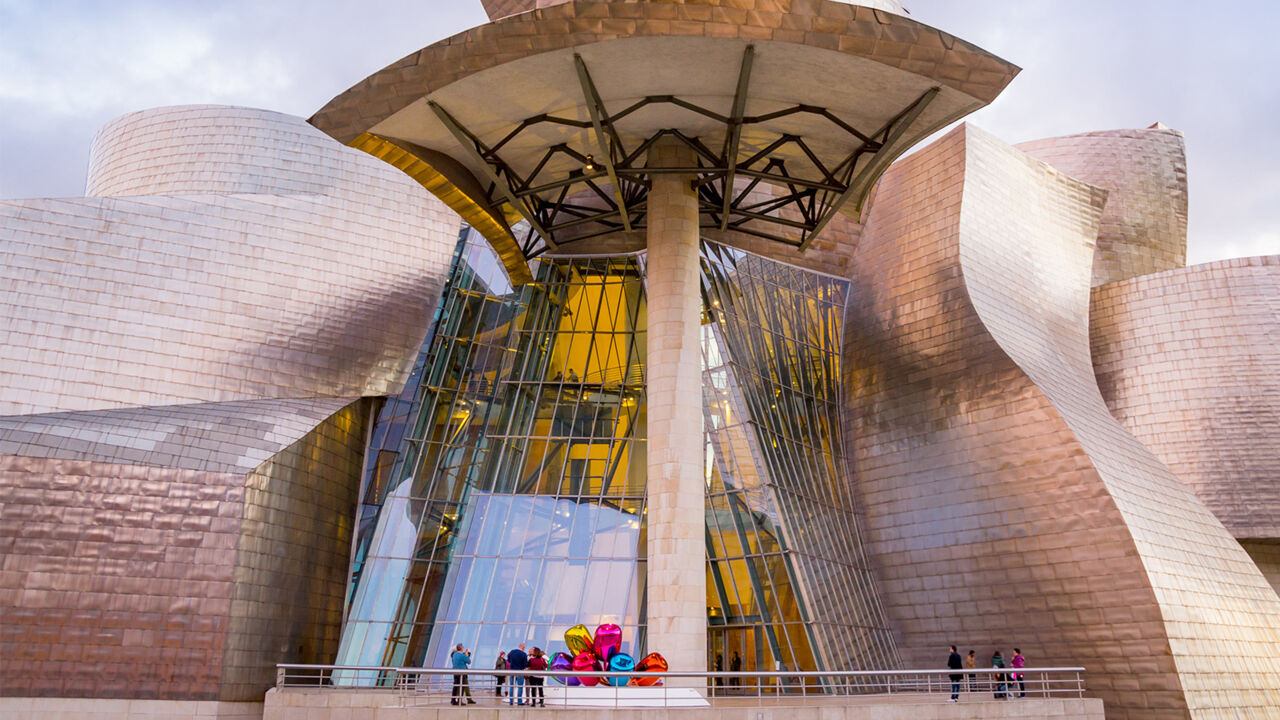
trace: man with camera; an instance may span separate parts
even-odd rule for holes
[[[463,696],[465,695],[467,704],[476,704],[471,697],[467,675],[455,674],[453,678],[451,705],[461,705]],[[467,670],[471,662],[471,650],[465,650],[463,643],[458,643],[451,655],[451,667],[455,670]]]

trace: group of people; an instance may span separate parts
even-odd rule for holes
[[[494,666],[494,670],[531,670],[542,671],[549,667],[544,651],[535,646],[526,654],[526,643],[520,643],[517,648],[505,653],[499,652]],[[509,675],[508,704],[526,705],[526,698],[529,706],[545,706],[543,687],[545,681],[544,677]],[[497,674],[495,692],[497,697],[502,697],[504,680],[507,676]]]
[[[545,678],[532,676],[496,674],[495,692],[497,697],[503,697],[503,683],[508,680],[508,704],[526,705],[533,706],[545,706],[543,687]],[[526,643],[520,643],[517,648],[505,653],[499,651],[494,670],[529,670],[542,671],[549,667],[544,651],[536,646],[526,653]],[[474,704],[466,675],[454,675],[451,698],[451,705]],[[453,670],[467,670],[471,664],[471,652],[460,642],[450,656],[451,666]]]
[[[1018,685],[1018,698],[1026,698],[1025,674],[1020,672],[1009,673],[993,673],[992,678],[986,685],[993,691],[994,699],[1013,699],[1013,683]],[[965,658],[961,658],[955,645],[951,645],[947,665],[950,670],[976,669],[976,651],[970,650]],[[963,673],[951,673],[949,677],[951,684],[951,702],[958,702],[964,677]],[[1016,646],[1009,667],[1016,671],[1025,667],[1025,658]],[[995,650],[991,659],[991,668],[1007,668],[1000,650]],[[976,673],[969,673],[967,691],[976,692],[979,688]]]

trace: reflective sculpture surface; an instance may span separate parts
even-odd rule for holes
[[[573,656],[562,651],[555,653],[549,665],[549,670],[560,672],[565,672],[573,669]],[[576,677],[565,675],[557,675],[553,678],[558,682],[572,686],[576,686],[580,684]]]
[[[608,663],[608,670],[611,672],[629,672],[635,668],[635,662],[630,654],[619,652],[612,656]],[[628,684],[627,679],[619,677],[609,677],[606,682],[614,686],[620,686]]]
[[[593,637],[590,632],[584,624],[579,624],[565,631],[564,637],[566,644],[569,648],[570,652],[577,656],[586,653],[591,654],[595,653]]]
[[[608,662],[620,650],[622,633],[620,627],[614,624],[602,624],[597,628],[592,645],[595,654],[601,661]]]
[[[647,655],[635,664],[635,670],[642,673],[651,672],[666,672],[668,669],[668,662],[658,653],[654,652]],[[660,678],[636,676],[633,681],[636,685],[649,686],[660,684],[661,680]]]
[[[597,671],[601,670],[600,663],[592,651],[584,651],[575,656],[573,660],[572,669],[576,671]],[[576,678],[581,685],[589,687],[600,683],[601,678],[590,676],[585,676]]]

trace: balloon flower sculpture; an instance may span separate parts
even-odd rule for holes
[[[596,630],[594,638],[585,625],[579,624],[567,630],[563,636],[570,652],[557,652],[553,657],[549,667],[554,671],[568,672],[572,671],[585,672],[601,671],[622,672],[664,672],[669,668],[666,660],[658,653],[650,653],[637,663],[632,656],[621,651],[621,629],[615,624],[602,624]],[[633,677],[629,680],[624,677],[599,678],[595,677],[557,676],[557,681],[572,686],[592,686],[598,684],[610,684],[617,687],[625,684],[645,686],[661,684],[660,678]]]

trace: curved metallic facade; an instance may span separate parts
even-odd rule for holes
[[[0,201],[0,524],[0,653],[6,661],[0,695],[259,701],[281,659],[326,663],[336,652],[361,466],[372,402],[360,398],[400,390],[426,332],[457,236],[459,221],[410,179],[360,152],[340,147],[297,118],[259,110],[198,106],[133,113],[108,125],[95,141],[89,191],[107,197]]]
[[[183,407],[64,414],[27,420],[26,428],[41,427],[41,438],[60,437],[61,446],[47,452],[38,438],[0,457],[0,550],[6,559],[0,579],[1,653],[7,662],[0,683],[2,696],[111,697],[241,701],[258,700],[274,678],[274,664],[285,657],[305,662],[328,662],[336,648],[360,456],[369,409],[365,402],[323,400],[309,403],[260,401],[241,408]],[[149,441],[141,422],[166,437],[145,452],[136,449]],[[109,455],[110,437],[125,438],[126,450]]]
[[[1280,368],[1280,255],[1228,260],[1155,274],[1097,287],[1092,294],[1091,346],[1099,387],[1113,415],[1198,495],[1238,540],[1280,540]]]
[[[1094,254],[1091,284],[1095,286],[1185,266],[1186,259],[1187,206],[1188,202],[1185,144],[1181,132],[1157,124],[1145,129],[1101,131],[1037,140],[1016,145],[1019,149],[1069,175],[1107,191],[1107,201],[1102,213]]]
[[[86,197],[118,197],[184,195],[313,195],[348,200],[353,222],[363,214],[369,223],[388,202],[409,202],[419,192],[392,172],[338,146],[297,118],[263,109],[206,105],[163,107],[125,114],[108,122],[96,134],[91,145],[86,185]],[[385,193],[381,191],[386,181],[394,182]]]
[[[7,389],[0,403],[0,415],[291,397],[381,395],[401,388],[423,339],[457,235],[459,220],[415,183],[379,161],[333,143],[296,118],[264,111],[199,106],[134,113],[110,125],[97,140],[91,184],[97,191],[121,190],[129,197],[0,201],[0,384]],[[313,167],[296,184],[289,181],[291,162]],[[325,167],[332,177],[327,187],[318,179]],[[191,136],[207,132],[211,137],[197,142]]]
[[[1111,718],[1237,717],[1236,712],[1263,713],[1276,706],[1280,687],[1280,602],[1250,560],[1211,513],[1105,409],[1089,363],[1088,294],[1093,245],[1105,195],[968,126],[897,164],[882,181],[858,254],[846,346],[853,447],[871,554],[881,573],[888,611],[902,633],[908,662],[927,664],[947,642],[981,648],[1019,646],[1037,663],[1078,662],[1090,668],[1090,688],[1105,698]]]
[[[254,109],[193,106],[141,111],[113,121],[95,138],[85,199],[0,200],[0,696],[259,700],[281,662],[441,665],[456,641],[489,657],[522,641],[556,649],[569,625],[619,622],[630,651],[667,650],[680,666],[747,670],[937,667],[942,647],[1024,649],[1031,666],[1084,665],[1112,720],[1266,718],[1280,706],[1280,450],[1280,256],[1184,268],[1187,201],[1183,137],[1163,126],[1049,138],[1013,147],[967,125],[876,175],[919,136],[993,100],[1018,69],[983,50],[905,17],[895,0],[492,1],[485,10],[501,20],[425,47],[339,95],[309,121]],[[747,233],[753,214],[802,234]],[[535,239],[538,212],[565,235]]]

